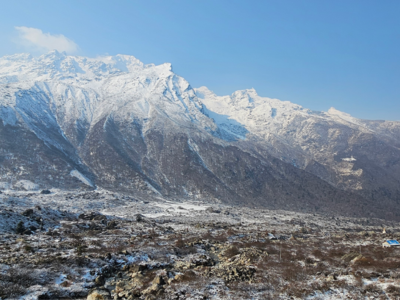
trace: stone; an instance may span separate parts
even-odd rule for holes
[[[214,208],[210,207],[209,207],[204,210],[209,213],[214,213]]]
[[[90,291],[88,297],[87,295],[87,300],[112,300],[110,292],[107,289],[103,288],[95,288]]]
[[[115,220],[111,220],[113,221],[108,222],[106,228],[109,229],[113,229],[117,227],[117,222]]]
[[[28,217],[32,215],[33,215],[34,212],[33,209],[29,209],[25,210],[22,214],[23,216],[27,216]]]
[[[135,217],[136,221],[139,222],[143,221],[145,217],[144,216],[140,214],[136,214]]]
[[[104,215],[99,214],[95,216],[92,218],[92,221],[100,221],[107,220],[107,217]]]
[[[139,273],[147,269],[147,265],[132,265],[130,266],[129,267],[129,272],[135,273]]]
[[[157,276],[153,279],[153,284],[161,285],[165,285],[166,283],[163,277],[159,275]]]
[[[105,284],[105,280],[104,276],[101,275],[95,278],[95,284],[99,286],[103,286]]]
[[[51,194],[50,190],[45,189],[47,190],[43,190],[42,189],[41,194]]]
[[[26,230],[23,222],[21,220],[17,225],[16,229],[16,233],[19,234],[23,234],[25,230]]]

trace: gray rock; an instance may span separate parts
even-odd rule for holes
[[[97,286],[103,286],[105,284],[105,280],[104,276],[101,275],[97,277],[96,276],[95,283]]]
[[[87,295],[87,300],[112,300],[110,292],[106,289],[104,288],[95,288],[90,291],[88,297]]]

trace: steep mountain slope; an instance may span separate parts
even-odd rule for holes
[[[230,96],[219,97],[204,87],[196,89],[196,93],[205,106],[205,113],[211,117],[216,113],[225,114],[225,119],[215,119],[219,127],[228,130],[235,127],[238,122],[249,132],[246,139],[252,141],[255,151],[262,153],[270,153],[284,161],[316,175],[327,182],[338,188],[354,192],[385,205],[400,201],[400,155],[399,138],[400,122],[377,121],[359,120],[347,114],[332,108],[327,112],[314,112],[292,103],[258,96],[254,90],[237,91]]]
[[[397,122],[383,123],[357,120],[334,110],[324,113],[312,112],[297,105],[273,99],[259,97],[254,90],[239,91],[230,96],[218,97],[205,88],[193,90],[187,81],[173,73],[169,64],[145,65],[132,56],[119,55],[93,59],[66,55],[55,51],[37,58],[26,55],[16,55],[0,58],[0,188],[62,188],[97,187],[174,198],[190,197],[240,204],[297,210],[341,213],[345,214],[397,218],[396,207],[399,194],[396,186],[399,178],[398,157],[399,131]],[[386,207],[382,207],[375,199],[383,195]]]

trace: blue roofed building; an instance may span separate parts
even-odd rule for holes
[[[400,246],[400,243],[396,240],[389,240],[385,241],[382,245],[383,247],[387,247]]]

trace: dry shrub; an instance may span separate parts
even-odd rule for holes
[[[76,257],[71,260],[72,264],[74,264],[79,267],[83,267],[83,266],[87,265],[88,262],[87,261],[84,257],[80,256],[79,256],[77,257]]]
[[[299,260],[307,260],[306,255],[304,251],[305,250],[300,249],[296,251],[296,259]],[[310,258],[307,259],[312,262],[308,262],[310,263],[313,263],[314,261]]]
[[[294,262],[295,260],[295,254],[290,251],[289,251],[285,249],[281,249],[280,253],[279,253],[281,260],[281,261],[285,261]]]
[[[101,240],[97,240],[98,239],[94,240],[90,240],[89,244],[93,246],[100,247],[104,246],[103,245],[103,242]]]
[[[63,281],[60,285],[60,286],[65,287],[69,287],[73,284],[71,282],[67,280],[68,281]]]
[[[23,248],[25,252],[34,252],[34,251],[32,247],[33,246],[31,246],[27,244],[26,243]]]
[[[383,291],[375,284],[369,284],[365,286],[364,289],[365,292],[374,293],[380,293]]]
[[[197,253],[197,251],[196,247],[190,246],[192,247],[185,247],[179,248],[175,248],[175,251],[176,255],[184,256],[185,255],[193,254]]]
[[[270,241],[268,240],[263,242],[258,241],[254,241],[248,242],[242,244],[243,247],[249,248],[253,247],[262,250],[267,250],[267,248],[270,244]]]
[[[123,252],[121,251],[126,250],[127,247],[128,246],[121,242],[118,243],[116,243],[110,247],[109,246],[110,251],[108,252],[118,253]]]
[[[393,295],[391,296],[395,296],[399,297],[400,295],[400,287],[392,285],[388,285],[388,287],[386,289],[386,293],[389,293]]]
[[[147,286],[151,284],[151,283],[154,279],[157,274],[155,274],[159,271],[156,269],[148,269],[143,272],[143,276],[144,276],[142,280],[143,286]]]
[[[84,244],[84,242],[82,236],[81,236],[77,234],[71,234],[70,233],[69,238],[73,239],[72,240],[70,243],[70,245],[71,245],[75,248],[80,246]]]
[[[177,255],[185,255],[197,253],[197,249],[195,247],[191,246],[186,246],[187,242],[188,241],[183,240],[182,237],[183,236],[179,236],[175,243],[176,248],[174,250]]]
[[[228,286],[234,296],[233,300],[234,299],[252,299],[254,296],[254,292],[259,292],[257,293],[263,292],[263,298],[261,299],[275,299],[277,298],[272,298],[272,292],[274,288],[275,287],[268,282],[264,282],[260,284],[256,284],[247,282],[234,281],[230,283],[229,282]]]
[[[38,283],[36,279],[33,275],[31,270],[27,270],[14,267],[7,269],[7,272],[0,277],[0,296],[6,299],[12,299],[17,298],[25,293],[27,288]]]
[[[349,287],[349,285],[346,280],[337,280],[332,282],[335,287],[335,288],[342,289],[348,289]]]
[[[324,293],[330,289],[330,287],[328,283],[324,281],[322,282],[315,282],[315,281],[311,283],[310,286],[311,293],[310,294],[316,291],[320,291],[320,292]]]
[[[291,282],[283,288],[283,292],[285,292],[288,296],[292,297],[303,298],[311,293],[313,291],[308,287],[310,286],[305,285],[302,283],[295,282]]]
[[[362,277],[360,276],[355,276],[355,282],[354,286],[358,287],[362,287],[363,285]]]
[[[335,248],[328,251],[327,256],[329,258],[336,258],[341,257],[347,253],[345,249],[341,248]],[[354,251],[352,252],[356,252],[358,251]]]
[[[307,266],[306,272],[310,275],[316,275],[324,272],[328,270],[329,267],[323,263],[322,262],[318,262],[316,266]]]
[[[373,265],[374,264],[374,260],[372,258],[368,257],[363,257],[359,259],[358,259],[355,263],[356,266],[369,267]]]
[[[299,281],[306,280],[307,276],[306,269],[300,266],[300,265],[296,263],[292,264],[285,264],[283,268],[282,277],[286,280],[290,282],[293,281]]]
[[[98,235],[102,232],[99,230],[87,230],[85,233],[85,235],[89,237],[93,237]]]
[[[390,253],[387,253],[389,252],[381,248],[378,249],[374,249],[374,251],[372,253],[375,258],[375,259],[379,260],[383,260],[384,258],[388,257]]]
[[[18,284],[5,282],[4,281],[0,281],[0,296],[3,297],[5,298],[3,299],[17,299],[19,295],[20,296],[26,293],[26,288]]]
[[[312,257],[308,257],[305,259],[305,263],[308,264],[313,264],[315,262],[314,259],[310,258]]]
[[[209,241],[213,239],[213,237],[211,233],[209,232],[204,233],[201,237],[202,240],[209,240]]]
[[[317,258],[323,258],[324,256],[324,255],[320,249],[316,249],[312,251],[312,254]]]
[[[230,258],[240,253],[239,248],[234,245],[230,247],[224,251],[224,256],[228,258]]]
[[[154,228],[151,228],[148,233],[149,237],[150,238],[154,239],[155,238],[159,236],[160,236],[155,230]]]
[[[175,245],[176,247],[181,248],[185,246],[185,241],[181,238],[183,237],[180,237],[176,240]]]
[[[227,237],[226,234],[222,233],[220,234],[212,237],[212,240],[216,242],[220,242],[223,243],[227,241]]]
[[[198,275],[193,271],[192,270],[188,270],[180,277],[180,281],[183,282],[192,282],[197,280],[198,279]]]
[[[278,248],[275,246],[267,246],[269,247],[265,247],[267,248],[265,249],[269,255],[276,255],[278,254],[279,256],[279,248]]]
[[[354,269],[372,269],[379,273],[384,273],[392,269],[396,269],[400,268],[400,263],[398,262],[394,262],[378,260],[375,260],[370,257],[363,257],[355,262],[354,267]]]
[[[229,228],[226,233],[227,233],[228,236],[236,235],[237,233],[233,228]]]

